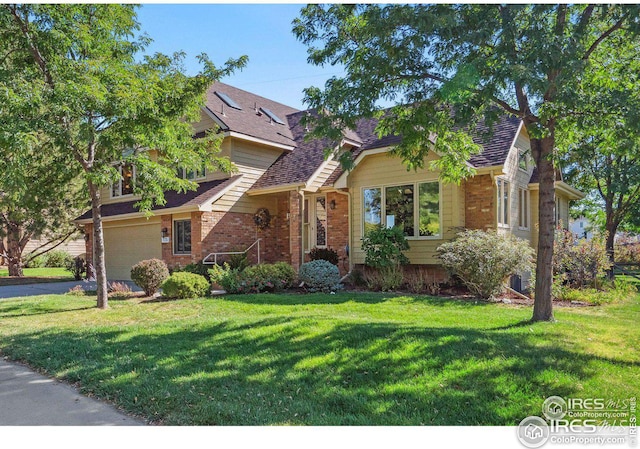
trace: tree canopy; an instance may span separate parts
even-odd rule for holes
[[[294,34],[308,46],[309,62],[318,65],[342,65],[346,75],[329,79],[323,88],[306,88],[305,100],[310,106],[328,112],[317,117],[316,134],[338,138],[340,129],[354,126],[359,117],[381,117],[377,130],[380,134],[399,133],[404,139],[392,152],[404,160],[408,167],[423,167],[425,154],[434,149],[442,157],[442,176],[447,180],[459,179],[471,173],[463,166],[470,154],[477,150],[466,132],[482,119],[488,124],[495,123],[500,114],[510,114],[521,118],[531,139],[532,155],[540,176],[539,202],[539,237],[537,253],[534,320],[553,320],[551,286],[555,204],[555,146],[558,123],[568,116],[593,112],[576,100],[574,89],[587,69],[593,65],[592,56],[613,36],[624,34],[626,40],[634,38],[640,25],[638,5],[571,5],[565,4],[515,5],[447,4],[425,5],[308,5],[294,22]],[[384,113],[378,105],[381,99],[397,105]],[[340,156],[342,161],[349,161],[349,154]]]
[[[150,39],[139,32],[135,5],[102,4],[98,5],[66,4],[62,5],[5,5],[0,8],[1,33],[13,36],[8,54],[5,58],[6,77],[27,83],[34,90],[34,98],[15,99],[32,105],[36,100],[43,105],[42,115],[37,124],[39,131],[47,135],[60,150],[72,156],[76,164],[69,168],[84,175],[92,204],[95,257],[94,261],[98,283],[98,307],[107,307],[104,247],[100,210],[101,202],[101,188],[119,180],[121,176],[119,167],[125,164],[134,164],[136,176],[133,193],[139,195],[138,208],[147,212],[156,204],[164,204],[164,190],[196,189],[196,184],[177,176],[175,168],[200,169],[204,163],[229,172],[233,167],[228,159],[217,156],[219,138],[213,134],[201,139],[194,139],[191,122],[197,120],[207,87],[215,80],[245,65],[246,57],[228,60],[222,67],[216,67],[204,53],[197,57],[203,66],[201,72],[195,76],[186,75],[183,67],[184,53],[144,55]],[[16,69],[18,61],[39,74],[38,78],[22,80],[22,72]]]

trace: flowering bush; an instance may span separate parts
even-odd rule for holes
[[[611,266],[605,244],[606,236],[595,232],[591,240],[581,239],[576,242],[572,233],[562,229],[557,229],[555,234],[553,266],[555,283],[568,284],[573,287],[598,287],[598,282]]]
[[[210,288],[210,284],[204,276],[198,274],[186,272],[175,272],[165,280],[162,285],[163,295],[170,298],[177,298],[182,299],[202,297],[207,295]]]
[[[500,293],[507,278],[513,274],[532,270],[532,262],[534,251],[527,242],[510,235],[505,235],[479,230],[468,230],[458,234],[455,240],[440,245],[437,250],[445,268],[450,272],[458,276],[471,292],[482,298],[490,298]]]
[[[309,291],[319,291],[328,292],[337,290],[343,288],[340,284],[340,275],[337,266],[326,260],[315,260],[302,265],[299,272],[299,278],[304,284]]]
[[[170,275],[166,264],[164,261],[157,259],[149,259],[141,261],[132,267],[131,272],[131,279],[136,285],[143,289],[146,295],[150,296],[156,293],[166,278]]]

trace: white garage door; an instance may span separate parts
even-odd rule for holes
[[[109,228],[105,228],[104,232],[107,278],[110,280],[130,280],[130,270],[133,265],[142,260],[154,258],[162,259],[161,236],[161,227],[160,223],[146,224],[141,225]]]

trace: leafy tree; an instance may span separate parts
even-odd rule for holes
[[[20,80],[22,72],[10,69],[19,61],[24,61],[40,74],[39,81],[30,83],[34,93],[32,101],[21,98],[14,101],[39,102],[44,105],[41,118],[36,125],[52,139],[55,146],[73,157],[75,164],[67,169],[83,173],[91,202],[95,258],[94,263],[98,285],[97,307],[107,308],[107,289],[101,209],[101,188],[119,180],[121,165],[132,164],[137,170],[132,192],[140,197],[136,207],[147,212],[155,205],[165,203],[163,191],[196,189],[195,183],[176,177],[176,166],[197,170],[205,160],[208,166],[228,171],[233,168],[229,160],[218,156],[219,137],[212,135],[204,139],[193,139],[190,122],[197,120],[206,89],[213,81],[246,64],[246,57],[228,61],[222,68],[217,68],[204,54],[199,56],[204,69],[196,76],[186,76],[182,66],[184,54],[140,56],[150,41],[146,36],[136,37],[139,27],[136,17],[136,6],[109,4],[92,5],[68,4],[64,5],[3,5],[0,9],[0,33],[12,36],[15,47],[10,49],[5,65],[11,76]]]
[[[613,44],[608,41],[603,47],[603,51],[593,57],[594,66],[587,70],[576,90],[578,99],[585,103],[584,108],[596,106],[605,113],[594,115],[576,115],[565,120],[558,144],[564,164],[568,168],[567,177],[577,186],[590,195],[580,204],[591,220],[607,233],[606,246],[611,264],[615,261],[614,238],[620,228],[631,230],[636,226],[640,202],[640,92],[637,87],[640,82],[640,44],[635,40]],[[624,48],[624,52],[615,52],[616,48]],[[609,275],[614,276],[611,268]],[[615,40],[622,39],[618,35]]]
[[[638,7],[634,5],[477,5],[440,5],[308,5],[294,22],[294,34],[308,46],[309,61],[315,65],[338,64],[344,66],[347,75],[329,79],[323,89],[307,88],[305,99],[310,106],[331,113],[319,114],[315,127],[316,133],[338,139],[342,128],[354,127],[359,117],[381,117],[377,130],[380,134],[399,133],[404,139],[393,151],[411,168],[423,167],[426,153],[433,148],[441,157],[435,167],[442,169],[442,179],[457,181],[473,172],[463,164],[478,149],[465,131],[482,119],[491,124],[505,112],[521,118],[531,139],[532,155],[540,175],[539,200],[539,235],[533,320],[553,320],[551,288],[555,203],[555,173],[554,162],[557,126],[565,117],[586,112],[577,108],[574,89],[582,74],[593,65],[591,58],[610,37],[623,33],[630,40],[638,30]],[[397,104],[384,115],[378,106],[380,99]],[[342,154],[339,159],[349,166],[349,154]]]
[[[0,172],[4,174],[0,179],[0,254],[8,260],[9,276],[23,276],[22,268],[24,263],[57,247],[78,231],[72,221],[86,203],[83,189],[74,172],[66,170],[56,151],[51,148],[42,137],[34,136],[29,139],[4,142],[0,147]],[[23,252],[29,241],[34,238],[42,238],[43,244],[34,250],[28,258],[24,260]],[[55,165],[60,168],[54,170]],[[6,238],[6,244],[2,238]]]

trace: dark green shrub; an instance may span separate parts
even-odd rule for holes
[[[498,234],[492,231],[472,230],[460,232],[453,241],[440,245],[437,250],[444,267],[451,273],[459,277],[471,292],[482,298],[490,298],[500,293],[507,278],[515,273],[531,271],[533,267],[533,259],[534,251],[527,241],[519,239],[511,235]]]
[[[210,265],[206,265],[201,261],[197,263],[191,263],[180,269],[174,270],[174,272],[179,272],[179,271],[202,275],[209,281],[210,280],[209,273]]]
[[[296,278],[295,270],[288,264],[284,262],[279,262],[274,264],[261,264],[248,267],[242,272],[233,268],[227,263],[222,266],[215,266],[209,270],[212,283],[220,285],[225,290],[229,293],[249,293],[270,292],[283,290],[291,287]]]
[[[300,280],[308,290],[313,292],[318,291],[328,292],[337,290],[341,288],[340,281],[340,275],[337,266],[326,260],[315,260],[301,265],[299,275]]]
[[[207,295],[209,293],[210,287],[209,281],[203,276],[198,274],[186,272],[175,272],[162,283],[163,296],[171,298],[185,299],[202,297]]]
[[[389,228],[378,227],[367,232],[362,240],[362,248],[365,253],[365,265],[376,268],[380,268],[403,265],[409,263],[408,259],[402,252],[409,249],[409,245],[401,228],[397,227]]]
[[[27,254],[22,257],[23,265],[24,268],[39,268],[44,267],[45,261],[44,255],[40,255],[34,258],[30,258],[32,254]]]
[[[234,270],[242,271],[249,266],[249,262],[248,257],[246,253],[242,253],[240,254],[234,254],[228,255],[228,262],[227,262],[231,269],[236,269]]]
[[[146,295],[150,296],[156,293],[162,284],[169,276],[169,272],[166,264],[164,261],[157,259],[147,259],[149,260],[144,260],[133,266],[131,270],[131,279],[136,285],[143,289]]]
[[[74,259],[72,255],[65,251],[59,250],[53,250],[43,254],[44,262],[44,267],[59,268],[66,268]]]
[[[311,261],[318,260],[325,260],[335,265],[338,265],[339,261],[338,253],[334,250],[330,248],[318,248],[316,247],[310,250],[309,255]]]
[[[78,256],[73,259],[66,261],[65,265],[65,269],[73,275],[75,280],[81,280],[83,276],[86,271],[86,267],[85,262],[83,258]]]

